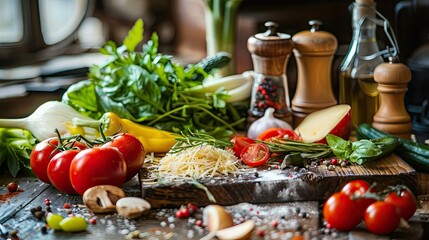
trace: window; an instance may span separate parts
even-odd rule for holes
[[[0,43],[16,43],[21,41],[23,37],[23,29],[21,1],[11,0],[0,0]]]
[[[86,12],[88,1],[86,0],[39,0],[41,27],[44,40],[46,44],[51,45],[55,44],[62,41],[70,35],[77,27],[81,21],[84,16]]]

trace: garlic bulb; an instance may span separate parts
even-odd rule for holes
[[[255,139],[264,131],[270,128],[277,128],[292,129],[291,125],[284,121],[274,117],[274,113],[275,109],[273,108],[269,108],[267,109],[266,109],[263,117],[253,122],[250,126],[247,133],[247,137],[254,139]]]

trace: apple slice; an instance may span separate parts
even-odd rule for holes
[[[297,126],[295,130],[301,137],[303,142],[310,143],[316,142],[319,143],[327,143],[325,138],[327,134],[335,135],[347,140],[350,136],[351,130],[351,106],[344,104],[340,104],[320,110],[313,112],[306,116],[302,122]]]

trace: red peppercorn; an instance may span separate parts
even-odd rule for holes
[[[333,157],[330,161],[331,165],[338,165],[338,159],[334,158]]]
[[[18,184],[14,182],[10,182],[7,186],[7,190],[11,193],[16,192],[18,189]]]
[[[64,203],[63,208],[66,209],[70,209],[71,208],[71,204],[69,203]]]
[[[277,220],[273,220],[271,223],[271,225],[275,228],[277,228],[278,224],[278,221]]]
[[[190,213],[189,215],[189,210],[186,208],[182,208],[178,210],[175,215],[176,215],[177,218],[185,218],[189,217]]]
[[[201,220],[197,220],[195,223],[196,226],[201,227],[203,226],[203,221]]]
[[[194,204],[190,203],[187,204],[187,209],[188,209],[190,214],[192,214],[198,211],[198,207]]]
[[[93,225],[97,224],[95,223],[97,222],[95,218],[92,218],[88,221]]]
[[[265,234],[263,230],[262,229],[258,229],[256,233],[259,237],[264,237]]]

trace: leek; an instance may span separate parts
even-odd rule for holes
[[[235,29],[236,17],[241,0],[204,0],[205,4],[206,44],[207,42],[207,55],[211,56],[221,51],[227,52],[233,55],[235,39]],[[217,73],[222,76],[226,76],[234,74],[234,61],[231,61],[230,63],[218,71]]]
[[[73,122],[73,118],[79,118],[89,120],[94,120],[81,114],[67,104],[57,101],[48,101],[41,105],[28,117],[16,119],[0,119],[0,127],[7,128],[16,128],[25,129],[31,132],[32,134],[37,140],[42,141],[48,138],[57,136],[56,129],[62,135],[69,135],[80,134],[90,138],[95,134],[94,130],[86,128],[74,126]]]

